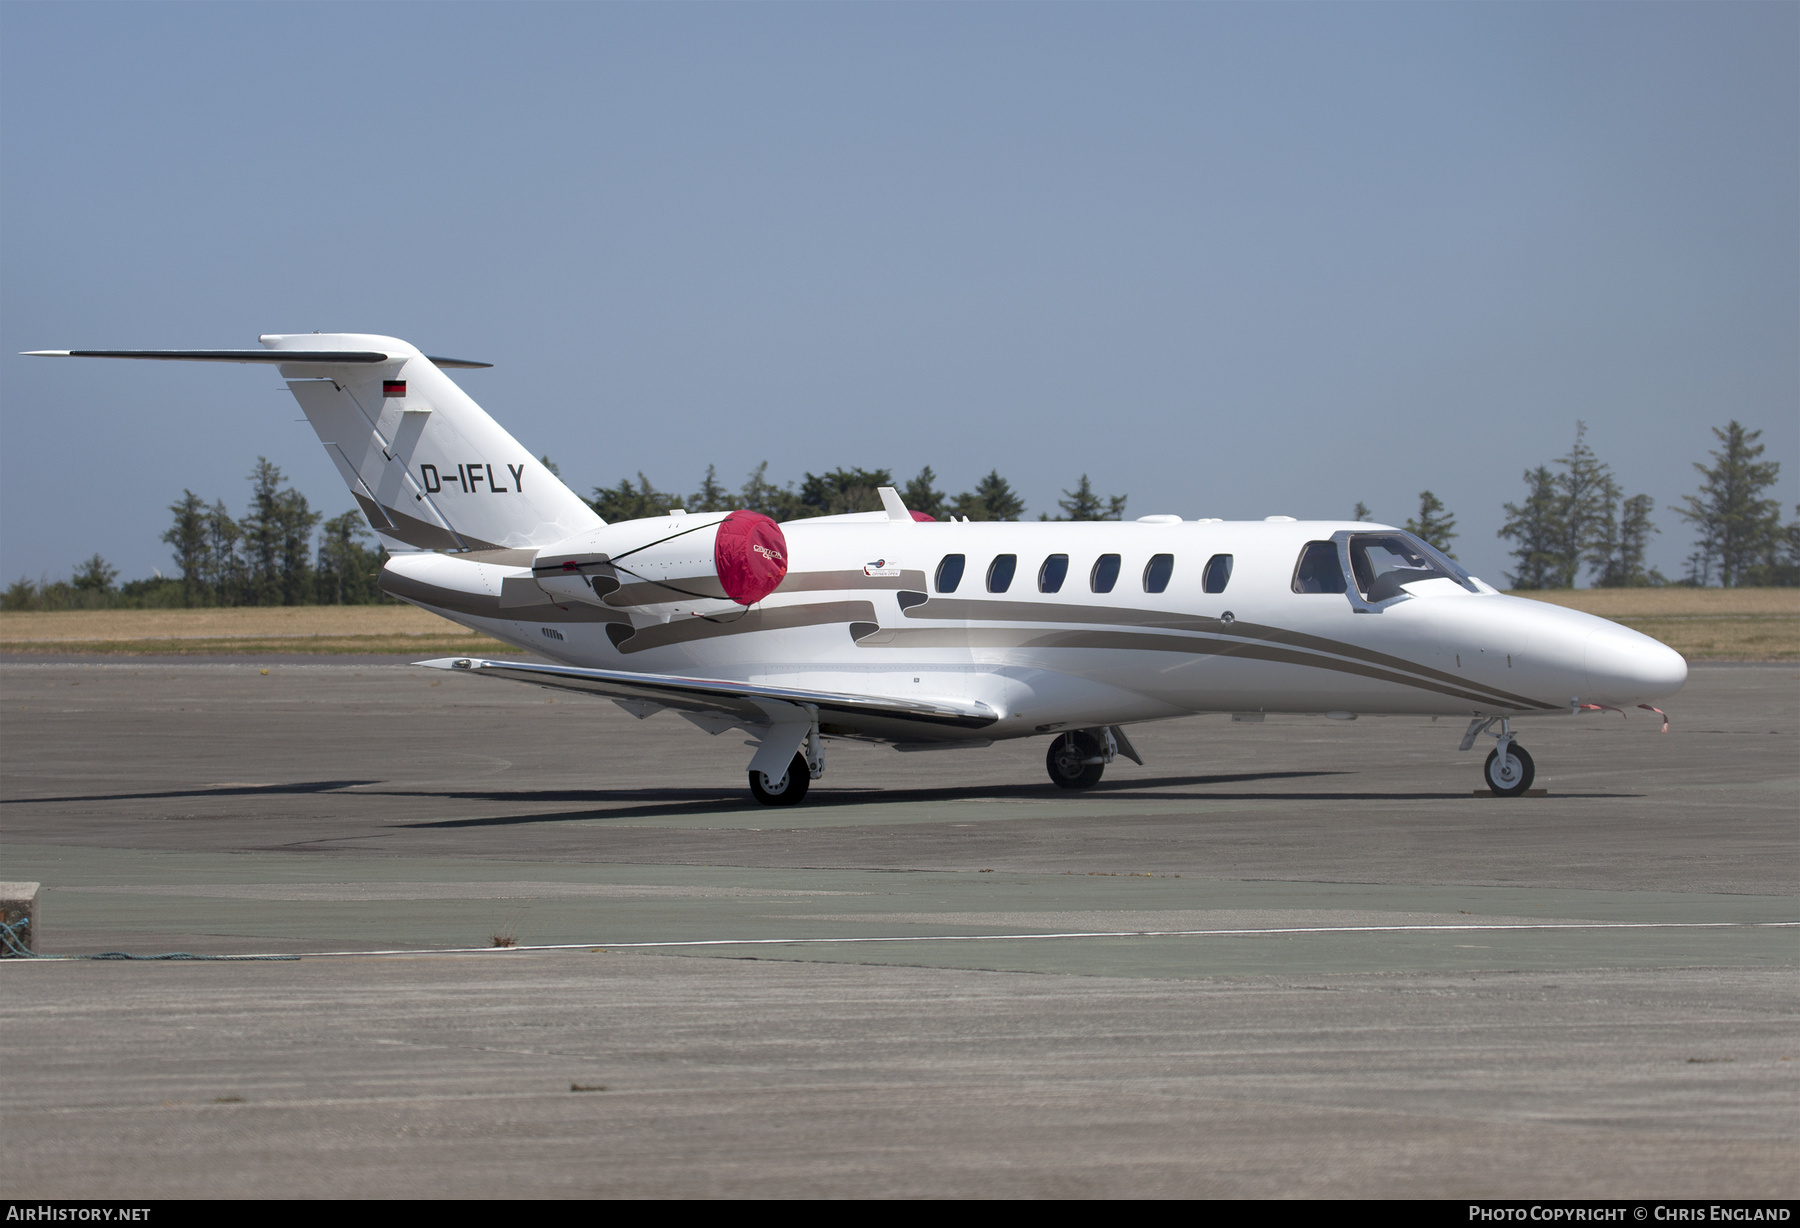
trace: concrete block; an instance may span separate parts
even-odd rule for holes
[[[38,909],[40,884],[33,882],[0,882],[0,921],[11,927],[18,927],[9,940],[35,953],[41,947],[38,938]],[[9,943],[0,943],[0,958],[17,956]]]

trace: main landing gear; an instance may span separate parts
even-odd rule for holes
[[[763,735],[757,755],[753,758],[748,771],[748,780],[751,792],[756,801],[766,806],[791,806],[799,804],[806,796],[812,780],[822,777],[825,765],[816,711],[809,706],[802,721],[790,721],[770,727]],[[777,778],[774,773],[781,763],[780,756],[797,743],[798,748],[787,763],[785,771]]]
[[[811,781],[824,775],[824,757],[815,713],[808,725],[796,722],[770,727],[763,734],[747,774],[750,790],[757,803],[768,806],[794,806],[806,797]],[[1106,765],[1121,754],[1142,766],[1143,760],[1120,727],[1109,726],[1063,732],[1051,741],[1046,763],[1051,780],[1060,788],[1075,790],[1090,788],[1100,780]],[[771,772],[797,740],[798,746],[778,779]]]
[[[778,806],[797,805],[805,798],[811,782],[811,773],[804,754],[795,753],[786,774],[778,781],[770,782],[765,773],[754,770],[748,772],[750,790],[756,800],[763,805]]]
[[[1508,720],[1502,717],[1486,718],[1477,717],[1472,720],[1459,749],[1466,751],[1472,748],[1476,739],[1484,733],[1489,733],[1497,723],[1501,730],[1495,734],[1497,745],[1487,758],[1483,770],[1483,777],[1490,791],[1497,797],[1515,797],[1524,795],[1531,786],[1535,777],[1535,764],[1529,753],[1513,741]]]
[[[1088,731],[1070,731],[1054,738],[1048,750],[1046,764],[1051,781],[1059,788],[1074,790],[1090,788],[1101,779],[1107,759],[1098,739]]]
[[[1118,725],[1093,729],[1068,731],[1054,738],[1047,753],[1046,764],[1051,781],[1059,788],[1076,790],[1090,788],[1101,779],[1105,766],[1120,754],[1141,766],[1144,762]]]

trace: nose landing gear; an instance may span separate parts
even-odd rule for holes
[[[1529,753],[1515,743],[1491,751],[1484,766],[1484,777],[1490,789],[1497,797],[1521,797],[1530,787],[1535,777],[1535,765]]]
[[[1472,720],[1459,748],[1462,752],[1471,749],[1477,737],[1489,731],[1497,723],[1501,729],[1496,735],[1497,745],[1487,758],[1483,770],[1484,780],[1491,792],[1497,797],[1515,797],[1524,795],[1531,786],[1535,777],[1535,764],[1528,752],[1512,740],[1509,719],[1502,717],[1485,718],[1477,717]]]

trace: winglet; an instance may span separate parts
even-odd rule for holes
[[[914,518],[907,509],[895,488],[891,487],[879,487],[879,494],[890,522],[914,523]]]

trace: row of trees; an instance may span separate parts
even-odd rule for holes
[[[172,582],[159,577],[116,584],[119,572],[98,554],[77,565],[71,580],[51,580],[47,576],[36,583],[23,577],[11,583],[0,595],[0,610],[56,610],[153,607],[158,608],[179,605]]]
[[[1697,532],[1684,577],[1674,582],[1646,564],[1656,502],[1644,493],[1629,496],[1589,445],[1581,422],[1569,453],[1524,472],[1525,498],[1504,504],[1507,519],[1497,534],[1511,541],[1516,569],[1505,578],[1516,589],[1573,588],[1584,573],[1595,587],[1684,585],[1800,585],[1800,517],[1783,525],[1779,502],[1766,494],[1779,477],[1780,462],[1764,460],[1760,434],[1734,421],[1713,431],[1719,443],[1711,465],[1695,462],[1703,481],[1674,511]],[[376,583],[384,558],[357,511],[325,520],[266,458],[257,458],[247,513],[233,519],[222,499],[209,504],[190,490],[169,509],[174,520],[163,535],[181,575],[118,583],[118,571],[97,554],[79,565],[70,581],[16,581],[0,594],[0,610],[253,605],[362,604],[383,600]],[[735,493],[721,484],[710,464],[696,492],[684,496],[656,489],[644,474],[595,490],[590,503],[609,522],[665,514],[674,507],[705,512],[747,507],[781,521],[881,509],[879,487],[897,485],[888,469],[840,468],[779,487],[768,480],[764,461]],[[900,489],[907,507],[941,519],[1022,520],[1026,505],[996,469],[956,496],[940,490],[928,465]],[[1123,519],[1127,496],[1098,494],[1085,473],[1040,520],[1095,521]],[[1427,489],[1404,527],[1448,554],[1457,536],[1456,517]],[[1370,509],[1358,502],[1352,518],[1371,521]]]
[[[1685,578],[1674,582],[1646,562],[1652,536],[1661,531],[1652,518],[1656,500],[1644,493],[1628,495],[1586,440],[1587,426],[1579,422],[1570,452],[1525,472],[1526,498],[1503,505],[1507,518],[1497,534],[1512,541],[1516,569],[1505,576],[1514,589],[1574,588],[1584,574],[1595,587],[1639,587],[1680,583],[1697,586],[1800,585],[1800,518],[1783,526],[1778,501],[1764,497],[1779,476],[1779,462],[1763,461],[1759,434],[1734,421],[1713,432],[1723,447],[1711,453],[1714,464],[1694,463],[1704,482],[1676,511],[1698,531]],[[880,509],[878,488],[896,485],[889,470],[838,469],[779,488],[766,480],[767,462],[758,466],[735,497],[718,482],[715,467],[709,465],[698,491],[686,497],[656,490],[642,472],[612,488],[595,488],[592,505],[608,521],[665,514],[674,506],[706,512],[746,506],[780,520]],[[973,491],[947,497],[929,465],[901,490],[906,506],[941,519],[1019,520],[1026,506],[996,469],[980,480]],[[1058,503],[1058,515],[1040,514],[1042,520],[1120,520],[1127,496],[1098,496],[1085,473]],[[1420,491],[1418,513],[1404,527],[1452,557],[1457,519],[1431,490]],[[1358,502],[1352,518],[1372,521],[1370,509]]]
[[[250,476],[252,491],[248,514],[234,521],[222,499],[210,505],[189,489],[170,509],[175,519],[161,539],[170,546],[179,570],[184,605],[368,604],[382,599],[376,584],[384,553],[364,543],[372,540],[361,513],[352,510],[329,520],[311,510],[305,496],[286,483],[280,469],[260,456]],[[319,527],[315,562],[313,531]]]
[[[1646,587],[1677,583],[1694,586],[1789,586],[1800,584],[1800,517],[1784,526],[1779,502],[1765,496],[1779,476],[1780,462],[1759,460],[1765,450],[1759,434],[1734,421],[1712,431],[1722,447],[1711,452],[1713,464],[1694,463],[1704,482],[1675,512],[1697,532],[1685,577],[1675,582],[1645,563],[1651,537],[1661,531],[1651,518],[1656,502],[1646,493],[1626,497],[1610,468],[1587,443],[1585,423],[1578,422],[1574,444],[1566,455],[1524,472],[1526,498],[1503,506],[1508,518],[1497,534],[1512,541],[1517,570],[1506,575],[1511,587],[1524,590],[1574,588],[1584,571],[1594,587]],[[1449,554],[1456,521],[1430,490],[1421,492],[1419,514],[1404,527]],[[1352,513],[1355,520],[1372,520],[1368,507],[1359,502]]]
[[[698,490],[687,496],[656,489],[641,471],[635,484],[627,477],[615,487],[596,487],[590,503],[607,522],[665,514],[677,506],[693,512],[721,511],[745,507],[781,521],[882,509],[878,490],[886,485],[898,489],[907,508],[941,520],[1016,521],[1025,517],[1026,505],[996,469],[979,480],[973,490],[951,496],[936,487],[937,477],[929,465],[902,487],[887,469],[841,468],[821,474],[806,473],[798,485],[777,486],[767,480],[767,462],[762,462],[735,495],[718,481],[715,466],[709,465]],[[1073,490],[1063,492],[1058,515],[1040,514],[1042,520],[1121,520],[1128,500],[1126,495],[1098,495],[1084,473]]]
[[[1497,533],[1513,542],[1517,571],[1508,575],[1514,589],[1573,588],[1584,567],[1598,587],[1640,587],[1668,583],[1659,571],[1646,570],[1645,559],[1651,535],[1660,531],[1649,518],[1655,501],[1642,493],[1625,499],[1620,485],[1587,443],[1585,423],[1578,423],[1575,441],[1568,454],[1524,472],[1527,493],[1523,502],[1503,505],[1508,518]]]
[[[189,489],[170,509],[174,521],[161,537],[171,548],[180,575],[116,584],[118,572],[97,554],[77,567],[72,581],[15,581],[0,596],[0,610],[32,610],[97,608],[331,604],[364,604],[383,600],[376,583],[385,555],[375,546],[360,513],[352,511],[326,521],[266,458],[260,458],[250,476],[251,496],[248,511],[240,518],[231,517],[223,498],[209,504]]]
[[[1665,585],[1672,581],[1645,563],[1651,536],[1661,531],[1651,518],[1655,500],[1643,493],[1625,497],[1609,466],[1598,458],[1585,441],[1586,425],[1580,422],[1570,453],[1525,472],[1526,498],[1504,506],[1508,517],[1498,534],[1513,541],[1512,555],[1519,567],[1507,578],[1518,589],[1571,588],[1585,568],[1591,583],[1599,588]],[[1800,519],[1783,525],[1779,501],[1765,496],[1779,476],[1780,462],[1759,460],[1766,448],[1757,442],[1761,434],[1734,420],[1713,432],[1721,447],[1710,452],[1713,464],[1693,463],[1703,480],[1699,492],[1686,496],[1675,512],[1696,532],[1683,583],[1694,586],[1788,586],[1800,584]]]
[[[222,498],[209,503],[189,489],[169,509],[173,521],[161,537],[171,548],[179,575],[118,583],[118,571],[97,554],[77,567],[71,581],[17,579],[0,596],[0,610],[375,603],[384,599],[376,584],[384,558],[357,511],[325,520],[266,458],[260,458],[249,477],[251,494],[248,512],[234,519]],[[710,465],[697,492],[684,496],[656,489],[642,473],[611,488],[596,488],[591,504],[608,522],[664,514],[676,506],[699,512],[747,507],[783,521],[881,508],[879,487],[895,485],[889,469],[842,468],[779,487],[767,479],[767,463],[759,464],[738,492],[725,488]],[[996,470],[980,480],[974,490],[951,496],[936,488],[936,476],[928,465],[902,491],[907,506],[941,519],[1018,520],[1025,514],[1025,503]],[[1120,520],[1127,496],[1097,495],[1085,473],[1058,504],[1057,520]]]

